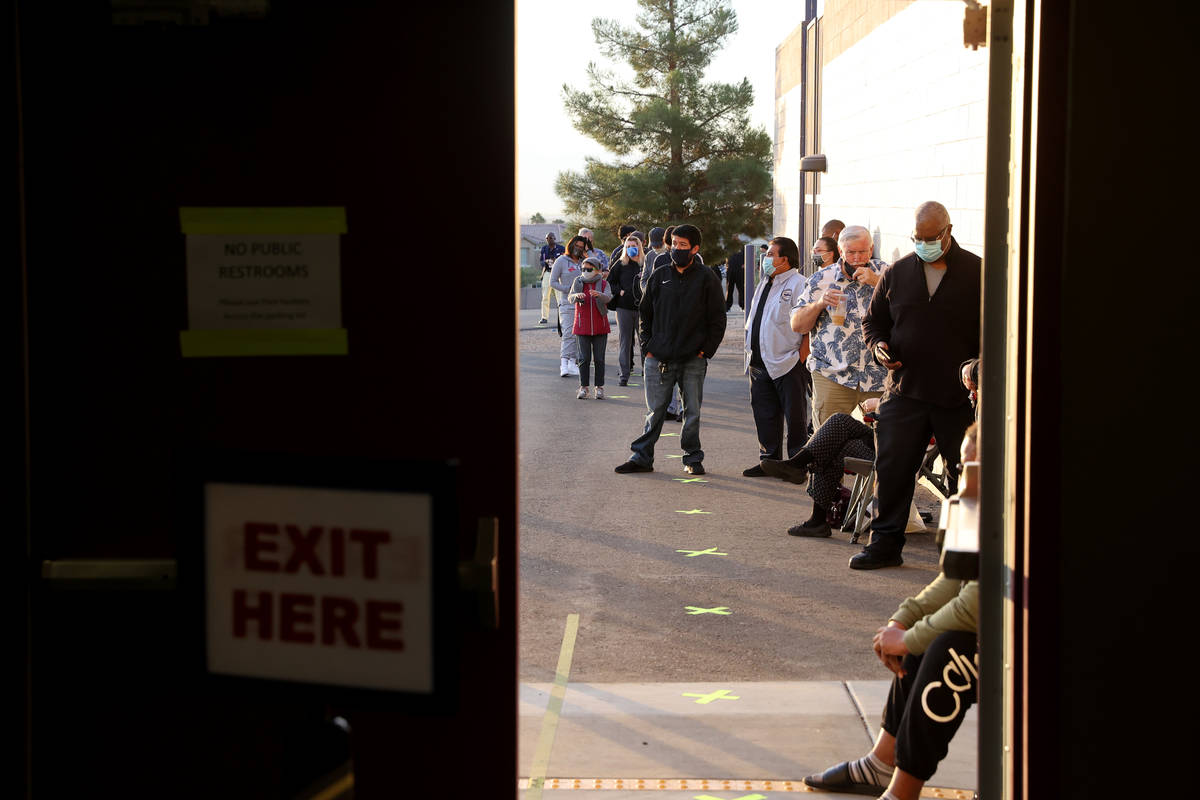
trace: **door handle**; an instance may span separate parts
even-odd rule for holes
[[[60,560],[44,560],[41,565],[41,578],[55,588],[81,588],[104,589],[112,588],[161,590],[176,588],[177,562],[173,559],[64,559]]]
[[[495,630],[499,628],[499,613],[498,536],[499,520],[495,517],[479,518],[475,552],[472,560],[458,563],[459,584],[461,591],[476,594],[479,624],[485,629]]]

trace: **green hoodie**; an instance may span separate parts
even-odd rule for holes
[[[979,581],[959,581],[950,579],[940,574],[916,596],[905,599],[890,618],[905,626],[904,642],[909,652],[918,655],[923,653],[939,634],[949,631],[977,631]]]

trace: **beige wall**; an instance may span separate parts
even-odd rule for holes
[[[823,63],[828,63],[862,40],[876,28],[913,4],[913,0],[825,0],[822,18],[821,46]],[[945,5],[954,5],[961,11],[961,4],[942,1]]]
[[[962,45],[963,4],[938,0],[903,2],[827,0],[822,24],[825,47],[822,72],[821,141],[828,163],[817,199],[822,220],[837,217],[849,224],[863,224],[874,232],[879,256],[889,262],[911,251],[912,211],[923,200],[936,200],[949,207],[958,243],[977,253],[982,253],[987,80],[987,50],[972,51]],[[776,95],[775,234],[796,237],[799,218],[799,122],[800,85]],[[777,76],[790,73],[778,62],[785,58],[794,63],[799,74],[800,37],[792,35],[777,49]]]

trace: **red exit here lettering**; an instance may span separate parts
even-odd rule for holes
[[[264,591],[250,592],[240,589],[233,592],[233,637],[240,639],[247,638],[251,626],[256,629],[257,638],[264,641],[276,640],[296,644],[316,644],[318,640],[324,646],[342,646],[372,650],[404,651],[404,642],[401,636],[403,605],[396,601],[370,600],[360,601],[346,597]]]
[[[353,528],[346,530],[340,527],[311,526],[306,528],[300,525],[248,521],[244,525],[243,550],[244,568],[249,571],[295,574],[303,569],[312,575],[340,577],[350,574],[372,580],[379,578],[380,549],[393,541],[389,531]]]

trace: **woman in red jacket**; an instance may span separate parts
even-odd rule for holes
[[[595,370],[596,399],[604,399],[604,357],[610,326],[608,319],[607,304],[612,298],[611,287],[601,275],[603,267],[599,259],[590,256],[581,264],[581,275],[574,280],[567,299],[576,306],[573,325],[573,331],[578,346],[580,385],[577,395],[578,400],[589,398],[590,365],[594,360]]]

